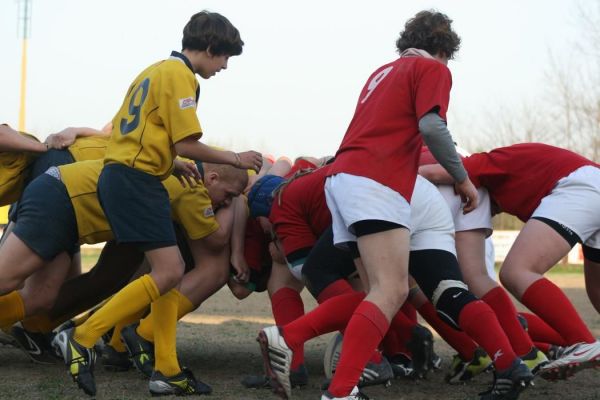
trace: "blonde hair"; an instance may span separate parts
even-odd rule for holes
[[[246,169],[240,169],[228,164],[220,164],[203,162],[203,167],[205,172],[216,172],[219,176],[220,180],[230,183],[235,184],[239,184],[242,190],[247,186],[248,180],[248,174]]]

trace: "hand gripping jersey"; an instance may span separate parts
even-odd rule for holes
[[[28,167],[34,163],[38,157],[44,157],[44,154],[40,154],[25,152],[20,153],[4,152],[0,152],[0,205],[12,204],[20,198],[26,182],[29,176]],[[87,137],[77,138],[73,144],[67,149],[62,151],[68,151],[75,161],[95,160],[104,158],[109,138],[106,136],[91,136]],[[25,133],[22,134],[31,138],[37,141],[35,137]]]

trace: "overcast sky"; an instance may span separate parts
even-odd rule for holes
[[[302,1],[270,0],[115,0],[93,1],[69,0],[33,0],[32,26],[28,53],[27,110],[26,129],[44,139],[48,134],[67,126],[89,126],[99,128],[111,119],[121,103],[127,88],[136,75],[149,64],[167,57],[171,50],[180,50],[182,28],[192,14],[203,9],[223,13],[239,29],[246,44],[242,55],[229,60],[229,69],[206,81],[200,79],[201,91],[198,112],[205,134],[202,140],[237,150],[254,149],[279,156],[322,155],[334,153],[352,116],[358,94],[371,72],[379,66],[396,58],[395,41],[406,20],[422,9],[434,8],[450,16],[463,43],[456,59],[449,63],[454,82],[450,101],[449,128],[458,142],[479,135],[473,122],[501,107],[513,107],[537,97],[544,90],[544,80],[551,54],[566,62],[573,53],[569,47],[577,38],[577,7],[596,0],[479,0],[397,1],[307,0]],[[21,47],[17,32],[17,1],[0,0],[0,122],[18,125]]]

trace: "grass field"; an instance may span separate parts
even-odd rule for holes
[[[211,398],[220,400],[247,399],[276,399],[268,390],[246,390],[239,382],[245,375],[261,373],[262,369],[261,358],[255,338],[259,328],[273,323],[268,299],[265,294],[254,294],[242,301],[236,300],[225,287],[210,299],[195,312],[184,319],[178,326],[178,352],[182,365],[188,366],[203,380],[213,386],[214,392]],[[0,399],[86,399],[67,375],[63,365],[42,366],[31,363],[27,357],[18,350],[8,347],[0,347],[0,370],[2,374],[0,381]],[[426,381],[395,380],[390,388],[376,387],[364,390],[374,400],[422,400],[437,399],[452,400],[478,398],[477,393],[486,389],[492,378],[491,373],[479,377],[467,386],[451,386],[443,383],[443,372],[448,366],[453,351],[438,338],[435,344],[436,351],[444,358],[443,370],[430,375]],[[552,383],[537,378],[535,386],[522,395],[520,399],[545,399],[552,400],[579,399],[583,400],[600,399],[599,371],[589,370],[582,372],[570,380]],[[98,399],[141,399],[150,397],[147,388],[147,382],[136,370],[120,373],[105,372],[99,364],[96,369]],[[583,285],[583,276],[568,269],[551,274],[550,278],[563,287],[596,335],[600,335],[600,317],[588,302]],[[320,385],[322,381],[322,356],[329,334],[306,344],[306,363],[310,373],[310,383],[308,387],[294,391],[294,399],[320,399]],[[315,302],[304,292],[305,307],[308,311],[315,306]],[[85,257],[86,262],[94,259]]]

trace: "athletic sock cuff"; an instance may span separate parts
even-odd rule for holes
[[[354,313],[362,316],[371,322],[379,332],[382,339],[387,332],[389,328],[389,322],[386,317],[377,305],[369,301],[362,301],[355,310]]]

